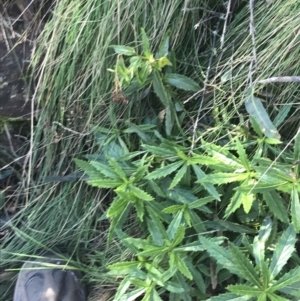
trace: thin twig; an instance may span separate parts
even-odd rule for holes
[[[11,134],[10,136],[9,130],[6,123],[4,123],[4,128],[6,135],[7,136],[10,149],[14,157],[16,158],[18,157],[16,153],[15,152],[11,139]]]
[[[293,82],[300,83],[300,76],[284,76],[280,77],[273,77],[266,79],[258,81],[258,83],[264,84],[269,83],[276,83],[274,82],[282,83],[286,83]]]
[[[253,84],[252,77],[254,71],[257,67],[257,53],[255,44],[255,35],[254,16],[254,0],[249,0],[250,16],[249,28],[251,37],[252,39],[252,52],[253,56],[251,61],[250,63],[248,79],[249,79],[249,84],[251,88],[252,86],[252,82]]]
[[[54,120],[52,124],[55,124],[61,127],[65,130],[77,135],[84,136],[86,136],[90,134],[91,132],[86,133],[82,134],[84,133],[80,133],[76,131],[66,127],[62,124],[59,122],[55,121]]]
[[[231,1],[232,0],[229,0],[227,5],[227,9],[224,23],[222,35],[220,40],[221,42],[220,48],[223,49],[225,38],[226,31],[228,19],[230,13]]]

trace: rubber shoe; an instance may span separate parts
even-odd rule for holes
[[[65,264],[62,262],[51,258],[47,258],[44,260],[39,260],[40,262],[29,261],[24,263],[18,277],[15,289],[13,301],[86,301],[86,296],[85,291],[80,282],[81,275],[78,271],[68,270],[64,270],[58,266]],[[55,264],[57,268],[52,266],[48,267],[41,262]]]

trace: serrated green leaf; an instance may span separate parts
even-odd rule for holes
[[[144,248],[146,249],[145,250],[138,253],[137,256],[150,257],[152,258],[156,256],[160,256],[169,251],[168,247],[162,246],[148,246]]]
[[[271,301],[290,301],[290,299],[285,298],[272,293],[267,295],[270,300]],[[260,301],[259,299],[258,301]]]
[[[135,196],[140,199],[146,201],[152,201],[154,199],[151,195],[139,188],[131,184],[129,186],[128,184],[128,189],[130,189]]]
[[[165,147],[158,147],[146,144],[142,144],[142,147],[149,152],[157,156],[164,157],[174,156],[176,153],[173,149],[169,149]]]
[[[155,169],[154,171],[148,174],[145,178],[148,179],[157,179],[165,177],[178,169],[185,163],[181,161],[178,162],[175,162],[167,165],[163,167]]]
[[[227,290],[238,295],[259,296],[262,292],[259,288],[257,288],[247,285],[239,284],[234,284],[236,285],[231,285],[227,286]]]
[[[245,150],[243,146],[237,137],[236,141],[237,153],[238,151],[239,158],[244,168],[249,172],[250,170],[250,163],[248,159],[248,157]]]
[[[194,201],[189,204],[188,207],[190,209],[200,209],[200,208],[208,203],[209,203],[215,200],[215,198],[211,196],[206,196],[208,197],[201,198]]]
[[[110,270],[115,271],[129,271],[134,268],[137,268],[140,263],[139,262],[125,261],[124,262],[120,262],[109,265],[108,266],[107,268]]]
[[[125,210],[124,210],[110,220],[110,224],[108,236],[108,242],[110,242],[114,236],[116,234],[118,234],[123,231],[119,230],[122,228],[124,224],[128,219],[129,214],[133,205],[129,204],[125,207]],[[132,251],[136,251],[134,247],[130,245],[127,245],[127,248]],[[107,218],[107,214],[106,212],[106,216]],[[123,243],[124,241],[122,237]]]
[[[178,74],[174,73],[170,73],[166,74],[163,80],[165,83],[173,86],[179,89],[183,89],[181,90],[196,92],[200,90],[201,88],[195,81],[190,78],[183,75]]]
[[[170,186],[169,189],[173,189],[182,179],[187,171],[187,167],[188,167],[185,163],[177,172],[175,176],[172,181]]]
[[[94,167],[102,174],[106,177],[113,179],[118,179],[118,178],[117,174],[113,172],[112,168],[106,165],[96,161],[91,161],[90,164]]]
[[[230,222],[226,220],[218,220],[214,221],[208,222],[206,224],[208,228],[216,229],[221,230],[228,230],[233,232],[247,234],[251,234],[256,233],[256,230],[250,228],[241,224]]]
[[[169,225],[167,231],[167,233],[169,240],[173,240],[181,224],[182,220],[183,212],[181,211],[179,211],[173,219],[171,223]]]
[[[150,54],[151,56],[150,47],[150,43],[146,33],[144,29],[145,28],[141,28],[142,42],[143,51],[146,58],[149,58]]]
[[[117,186],[124,184],[119,180],[108,179],[104,179],[98,178],[100,179],[95,179],[91,178],[93,179],[87,180],[87,182],[88,184],[94,187],[105,188],[109,189],[110,188],[114,188],[119,187]]]
[[[185,229],[184,225],[181,224],[178,228],[178,229],[172,242],[172,246],[174,247],[180,244],[183,240],[185,236]]]
[[[248,301],[253,299],[253,297],[251,296],[239,296],[235,294],[231,293],[224,293],[226,294],[221,294],[208,299],[207,301]]]
[[[116,301],[120,301],[121,297],[124,296],[128,288],[130,287],[131,283],[129,280],[129,276],[128,276],[124,278],[119,285],[116,293],[115,297],[114,297]]]
[[[274,251],[270,265],[271,279],[271,280],[274,279],[285,265],[290,258],[294,250],[294,247],[297,240],[296,237],[296,232],[293,226],[291,224],[283,233],[280,238],[276,245],[275,251]]]
[[[100,177],[102,176],[96,168],[89,163],[85,161],[78,159],[74,159],[74,161],[78,167],[82,169],[85,173],[91,177],[96,178]]]
[[[183,260],[177,255],[175,255],[175,260],[174,264],[178,267],[178,269],[182,275],[189,279],[190,280],[194,279],[193,278],[192,274],[191,273]]]
[[[146,206],[147,210],[150,218],[154,224],[156,229],[157,228],[158,228],[156,231],[161,234],[164,240],[167,240],[168,238],[165,227],[163,225],[162,221],[168,223],[168,225],[171,221],[171,219],[166,219],[163,217],[167,216],[162,213],[158,211],[161,210],[158,203],[154,201],[155,202],[147,203]],[[158,209],[156,212],[153,208]],[[152,205],[152,207],[151,207],[147,205]]]
[[[206,231],[205,223],[203,222],[199,216],[194,210],[190,210],[189,212],[191,221],[191,223],[193,227],[197,233],[201,233]]]
[[[279,279],[269,288],[268,287],[268,292],[272,293],[285,287],[291,285],[296,282],[299,281],[300,281],[300,267],[296,267],[298,268],[295,268],[286,273]]]
[[[144,288],[140,288],[133,290],[125,294],[126,293],[121,294],[121,292],[118,299],[115,295],[114,300],[115,301],[133,301],[138,300],[140,296],[141,296],[145,293],[146,289]],[[143,300],[145,301],[144,298]]]
[[[205,249],[202,244],[198,241],[196,241],[194,242],[180,246],[175,248],[174,251],[179,252],[193,252],[204,251]]]
[[[263,221],[260,228],[258,235],[258,238],[260,242],[266,243],[270,236],[272,229],[272,224],[273,226],[272,219],[268,215]]]
[[[260,267],[263,261],[264,261],[265,253],[265,244],[264,242],[259,240],[259,239],[257,235],[254,239],[253,244],[253,255],[255,259],[256,264]]]
[[[185,205],[174,205],[167,207],[163,209],[164,214],[165,213],[169,213],[170,214],[175,213],[183,209],[184,208],[183,206]]]
[[[249,213],[252,207],[252,205],[255,199],[255,195],[251,193],[250,194],[246,194],[242,193],[241,196],[242,200],[242,204],[245,212],[247,214]]]
[[[111,45],[110,47],[114,49],[114,51],[118,54],[129,56],[133,56],[132,55],[136,54],[135,49],[131,47],[127,46],[117,45]]]
[[[149,188],[151,188],[157,195],[158,196],[165,198],[166,197],[164,193],[156,182],[152,180],[148,180]]]
[[[151,219],[147,218],[147,223],[148,229],[150,233],[154,244],[158,246],[163,246],[166,238],[167,238],[167,235],[165,230],[163,226],[159,220],[155,220],[157,221],[155,222]]]
[[[169,106],[170,102],[170,98],[164,86],[159,73],[158,71],[154,71],[152,75],[153,77],[153,88],[155,93],[158,97],[164,106],[165,108]]]
[[[202,236],[201,235],[200,240],[200,241],[202,245],[210,255],[212,257],[223,267],[228,270],[232,273],[242,277],[243,274],[240,272],[239,267],[237,267],[233,261],[232,256],[230,252],[224,248],[223,248],[213,241]]]
[[[222,173],[215,173],[208,175],[207,175],[200,180],[197,181],[197,183],[202,183],[206,182],[218,185],[226,184],[234,182],[238,182],[246,180],[248,178],[248,174],[246,173],[224,173],[220,172]]]
[[[265,134],[267,136],[265,137],[280,139],[280,135],[270,119],[270,118],[262,103],[262,101],[258,98],[254,96],[250,96],[246,101],[245,104],[247,112],[253,117],[259,126],[261,130],[261,132]]]
[[[299,159],[300,161],[300,130],[298,130],[297,135],[295,139],[294,146],[294,160],[296,163]]]
[[[194,153],[192,157],[188,157],[186,156],[187,163],[190,165],[199,164],[208,166],[215,165],[220,165],[221,163],[220,161],[212,157],[208,156],[201,155],[195,154]]]
[[[263,287],[268,287],[270,283],[270,275],[269,266],[267,261],[262,261],[260,265],[261,275],[262,277]]]
[[[212,196],[217,200],[219,201],[221,200],[218,192],[214,186],[210,183],[204,183],[206,182],[200,184],[209,192],[209,194]],[[206,176],[206,174],[202,171],[200,167],[196,165],[192,165],[192,167],[196,175],[198,180],[200,180]]]
[[[271,145],[275,145],[282,144],[282,141],[279,140],[274,138],[265,138],[264,141],[265,143]]]
[[[174,126],[174,109],[172,105],[170,104],[168,104],[165,108],[165,127],[166,133],[168,137],[171,135],[173,126]]]
[[[257,301],[267,301],[267,294],[265,292],[261,292],[260,296],[257,298]]]
[[[245,279],[249,281],[256,286],[260,288],[262,288],[260,281],[259,275],[257,274],[255,269],[248,259],[240,250],[240,249],[233,244],[229,242],[229,246],[230,252],[232,256],[232,260],[236,266],[239,270],[240,275]]]
[[[291,202],[292,200],[291,208],[292,222],[297,232],[299,232],[300,230],[300,206],[299,195],[296,187],[294,186],[293,186],[291,194]]]
[[[289,219],[287,211],[287,209],[284,205],[283,202],[284,202],[280,195],[274,190],[275,191],[268,191],[263,193],[263,198],[270,210],[274,215],[277,218],[281,221],[287,224],[288,222],[289,224]]]
[[[150,292],[147,292],[142,300],[143,301],[163,301],[160,297],[158,293],[155,289],[151,289],[151,290],[148,291]],[[125,300],[127,301],[127,299]],[[131,301],[130,299],[129,301]]]
[[[184,290],[178,283],[169,281],[165,283],[164,288],[169,291],[177,294],[180,293],[184,292]]]
[[[116,159],[110,158],[109,157],[109,162],[112,167],[114,171],[123,181],[127,181],[127,176],[126,174],[122,168],[115,160]]]
[[[127,205],[128,205],[128,201],[129,200],[117,197],[116,197],[110,206],[107,212],[107,217],[110,218],[114,217],[118,215],[122,212],[123,212]]]
[[[138,219],[142,222],[144,217],[144,202],[141,200],[137,200],[134,202],[134,206],[136,210]]]
[[[160,43],[159,48],[158,46],[158,50],[155,56],[156,59],[159,59],[165,56],[167,56],[169,49],[169,33],[167,33],[164,37]]]
[[[237,191],[236,191],[232,197],[230,201],[230,203],[227,207],[225,213],[225,218],[229,216],[237,210],[241,205],[243,201],[243,195],[245,195],[245,193]]]

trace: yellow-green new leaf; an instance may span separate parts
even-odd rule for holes
[[[127,56],[131,56],[135,54],[136,53],[134,48],[128,46],[116,45],[112,45],[109,47],[112,47],[117,54],[125,55]]]

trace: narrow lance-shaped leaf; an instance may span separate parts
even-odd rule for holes
[[[169,224],[167,232],[168,238],[171,240],[173,240],[181,224],[182,220],[183,212],[181,211],[177,213],[170,224]]]
[[[169,50],[169,32],[167,32],[167,33],[162,40],[160,44],[157,52],[155,56],[156,59],[159,59],[167,55]]]
[[[253,300],[253,297],[251,296],[239,296],[235,294],[231,293],[224,293],[226,294],[221,294],[217,296],[211,298],[206,301],[248,301]]]
[[[192,275],[185,263],[179,256],[180,255],[175,254],[175,260],[174,264],[177,265],[178,269],[181,273],[182,275],[191,280],[193,279]]]
[[[268,292],[274,292],[290,285],[299,281],[300,281],[300,267],[297,267],[293,269],[286,273],[272,285],[273,286],[268,289]]]
[[[236,141],[237,153],[238,151],[239,158],[242,164],[249,173],[250,170],[250,163],[247,155],[245,150],[243,146],[237,137]]]
[[[153,86],[155,94],[156,94],[164,106],[165,107],[167,107],[169,104],[170,106],[170,98],[164,86],[159,73],[158,71],[154,71],[153,74]]]
[[[118,177],[116,173],[112,170],[112,168],[102,163],[95,161],[91,161],[90,164],[94,167],[102,174],[106,177],[113,179],[117,179]]]
[[[144,178],[148,179],[157,179],[165,177],[178,169],[185,163],[181,161],[177,162],[172,163],[160,168],[158,168],[149,174]]]
[[[164,82],[177,88],[180,89],[188,91],[196,92],[200,90],[201,88],[195,81],[190,78],[183,75],[173,73],[169,73],[163,78]]]
[[[245,104],[247,112],[252,116],[260,127],[261,130],[267,137],[272,138],[280,139],[280,136],[277,130],[270,119],[270,118],[262,103],[262,101],[258,98],[252,95],[246,100]]]
[[[267,191],[263,193],[263,198],[270,210],[274,215],[277,218],[281,221],[287,224],[288,222],[289,224],[289,219],[287,210],[283,203],[284,201],[278,193],[274,190],[272,191]]]
[[[259,231],[259,235],[254,238],[253,247],[253,254],[257,265],[261,268],[264,261],[265,255],[265,244],[269,237],[271,233],[272,229],[272,221],[271,219],[268,215],[263,221]]]
[[[295,139],[294,146],[294,158],[295,164],[299,159],[300,161],[300,128],[299,128]]]
[[[248,258],[240,251],[238,247],[231,243],[229,243],[229,245],[230,251],[232,255],[232,259],[237,268],[239,268],[240,273],[244,279],[248,280],[250,282],[256,286],[260,288],[262,287],[259,276],[256,271],[252,264],[250,262]]]
[[[187,171],[187,167],[188,167],[185,163],[177,172],[171,183],[170,187],[168,188],[170,189],[174,188],[182,179]]]
[[[249,176],[245,173],[225,173],[219,172],[221,173],[215,173],[208,175],[207,175],[200,180],[196,181],[199,183],[203,183],[205,182],[214,184],[219,185],[242,181],[246,180],[248,177]]]
[[[292,200],[291,208],[292,222],[296,230],[296,231],[300,231],[300,206],[299,195],[296,187],[294,186],[293,186],[291,194],[291,202]]]
[[[248,285],[237,284],[235,285],[231,285],[227,286],[227,290],[228,290],[236,294],[241,295],[255,296],[259,296],[262,293],[260,289],[258,288],[253,287]]]
[[[151,56],[150,47],[150,43],[146,33],[144,29],[145,28],[141,28],[142,42],[143,51],[146,58],[149,58],[150,54]]]
[[[243,201],[243,196],[245,193],[237,191],[236,191],[232,197],[230,203],[227,207],[225,213],[225,217],[227,217],[229,216],[237,210],[241,205]]]
[[[201,235],[200,240],[200,241],[204,247],[210,255],[212,257],[223,267],[228,270],[232,273],[242,277],[242,274],[239,269],[235,264],[232,259],[232,256],[229,251],[224,248],[223,248],[216,243],[202,236]]]
[[[276,247],[270,264],[271,280],[274,279],[285,265],[290,258],[294,250],[294,246],[296,242],[296,232],[293,226],[291,224],[283,233],[280,238],[276,245]]]
[[[201,183],[204,188],[209,192],[209,194],[219,201],[220,201],[220,197],[218,192],[214,186],[210,183],[209,183],[203,182],[205,183]],[[198,180],[200,180],[206,176],[206,174],[202,171],[200,167],[196,165],[192,165],[192,167],[196,175]]]

